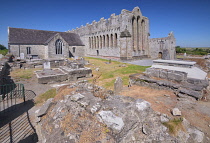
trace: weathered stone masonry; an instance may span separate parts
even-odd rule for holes
[[[31,55],[38,56],[43,59],[58,58],[76,57],[91,56],[98,56],[115,57],[123,60],[138,59],[144,58],[146,57],[154,59],[160,58],[165,59],[175,59],[175,48],[176,42],[173,33],[169,33],[168,37],[162,38],[158,38],[150,39],[149,23],[149,19],[141,14],[140,7],[136,7],[131,11],[123,9],[119,15],[112,14],[108,19],[101,18],[98,22],[94,21],[90,24],[86,24],[86,26],[82,26],[71,31],[63,32],[49,31],[28,29],[18,28],[8,28],[8,46],[10,53],[16,57],[20,57],[20,54],[23,52],[25,57]]]
[[[8,39],[8,46],[10,54],[12,54],[16,57],[20,57],[21,54],[23,54],[25,58],[31,56],[37,56],[42,59],[53,59],[57,58],[58,59],[70,57],[83,57],[84,55],[84,45],[77,34],[73,33],[61,32],[51,31],[37,30],[29,29],[17,28],[13,28],[9,27],[8,30]]]
[[[82,40],[85,45],[85,51],[86,55],[91,55],[108,56],[117,57],[123,59],[131,59],[145,57],[150,57],[154,59],[159,57],[161,53],[161,58],[166,59],[174,59],[175,47],[175,39],[172,33],[170,33],[169,37],[158,39],[149,39],[150,34],[149,29],[149,20],[147,17],[143,16],[141,12],[139,7],[135,7],[132,11],[130,11],[123,9],[120,15],[113,14],[107,19],[101,18],[99,22],[94,21],[90,24],[87,23],[86,26],[82,26],[67,32],[72,32],[76,33],[80,36]],[[160,41],[165,41],[163,42],[160,45]],[[163,55],[168,54],[165,56]]]

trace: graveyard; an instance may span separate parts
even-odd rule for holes
[[[191,142],[192,141],[208,141],[209,124],[210,120],[209,93],[207,90],[209,84],[204,82],[208,74],[199,68],[200,71],[203,76],[192,82],[192,72],[185,69],[174,72],[174,68],[190,68],[198,70],[195,62],[179,61],[181,62],[157,60],[153,62],[153,66],[142,66],[125,63],[124,62],[96,57],[86,57],[83,59],[62,59],[40,60],[40,59],[21,61],[17,61],[9,64],[12,68],[10,73],[11,79],[16,82],[24,84],[25,89],[34,91],[36,95],[34,99],[35,106],[29,110],[29,114],[33,117],[32,122],[36,129],[39,140],[44,140],[43,136],[50,142],[54,137],[47,135],[48,130],[39,125],[44,124],[53,129],[49,132],[56,133],[54,127],[49,121],[52,115],[47,113],[57,114],[63,119],[58,121],[54,115],[56,125],[63,124],[57,128],[62,131],[62,128],[66,128],[66,131],[72,131],[71,140],[78,141],[73,134],[79,134],[82,143],[86,138],[90,142],[101,140],[102,136],[108,137],[111,142],[119,140],[108,135],[124,136],[121,132],[127,133],[126,128],[132,130],[132,134],[136,134],[129,122],[130,118],[128,119],[121,115],[124,113],[127,115],[134,110],[133,103],[142,111],[142,119],[138,121],[143,128],[143,133],[138,138],[142,140],[152,141],[147,138],[148,134],[159,137],[158,133],[169,132],[169,134],[163,137],[163,141],[174,140]],[[178,121],[182,124],[174,127],[177,128],[170,133],[161,122],[170,124],[174,121]],[[83,123],[83,116],[91,125],[91,129],[100,131],[102,134],[96,136],[96,133],[86,132],[87,128]],[[76,128],[69,127],[68,124],[83,125],[82,132],[76,132]],[[99,124],[97,114],[107,127],[102,126],[98,127],[95,123]],[[75,114],[66,110],[69,105],[73,112],[73,106],[77,106]],[[53,112],[60,106],[65,114],[63,114]],[[157,124],[159,128],[153,124],[147,126],[142,121],[144,120],[151,124],[152,120]],[[189,91],[189,85],[193,91],[184,93],[187,91],[177,87],[186,87]],[[121,107],[127,108],[128,103],[131,106],[128,112],[123,111]],[[114,117],[113,124],[106,120],[106,116],[109,118]],[[55,109],[45,111],[44,107],[50,107]],[[131,141],[128,135],[123,141]],[[80,119],[76,121],[70,116],[76,117]],[[62,140],[64,139],[61,135],[55,134]],[[177,115],[171,111],[177,109]],[[200,81],[197,85],[191,83]],[[185,136],[179,136],[180,132]],[[90,135],[90,139],[85,137]],[[140,132],[141,128],[136,129]],[[146,118],[152,119],[147,121]],[[43,111],[39,113],[39,109]],[[81,117],[77,113],[82,114]],[[154,131],[150,130],[154,127]],[[91,112],[90,116],[88,112]],[[184,137],[189,136],[190,138]]]

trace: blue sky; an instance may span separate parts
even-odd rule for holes
[[[78,27],[87,23],[92,23],[93,20],[99,21],[101,17],[109,18],[112,13],[119,15],[122,9],[132,10],[135,6],[139,6],[143,15],[149,18],[150,22],[150,38],[155,38],[166,37],[169,32],[173,31],[178,45],[186,47],[210,47],[210,0],[0,0],[0,6],[1,10],[0,15],[0,44],[7,46],[8,35],[7,34],[7,26],[11,27],[33,29],[56,31],[66,31]]]

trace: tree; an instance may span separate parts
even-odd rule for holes
[[[186,48],[181,48],[180,46],[176,46],[176,53],[185,53],[186,52]]]
[[[0,44],[0,50],[5,50],[6,48],[4,45]]]

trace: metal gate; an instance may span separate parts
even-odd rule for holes
[[[14,83],[16,84],[12,84],[0,85],[0,114],[7,112],[11,110],[13,110],[17,107],[13,105],[19,104],[24,102],[25,104],[25,95],[24,84],[18,83]]]

